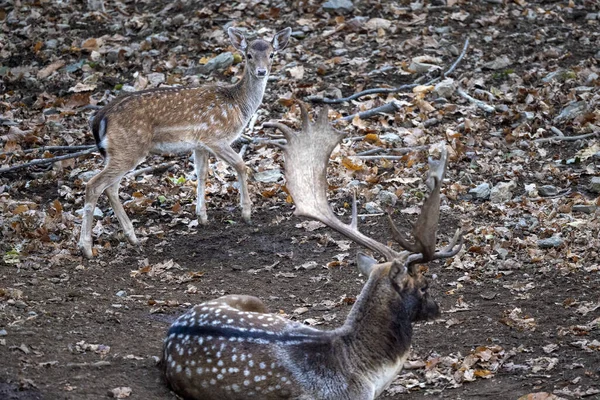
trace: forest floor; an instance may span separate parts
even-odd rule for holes
[[[93,112],[88,106],[102,106],[125,90],[177,84],[190,85],[213,81],[229,82],[242,71],[242,63],[225,63],[211,72],[199,67],[223,52],[236,52],[228,43],[224,28],[231,22],[263,37],[289,25],[293,30],[290,46],[277,57],[257,121],[245,134],[255,138],[275,133],[261,125],[272,118],[298,125],[298,107],[289,99],[313,96],[346,96],[367,88],[419,83],[425,86],[386,95],[373,95],[331,106],[331,120],[397,100],[403,105],[398,112],[339,124],[348,136],[333,154],[329,170],[331,206],[346,221],[353,190],[358,192],[361,231],[385,243],[391,238],[382,209],[393,205],[395,221],[407,229],[426,191],[422,177],[427,168],[427,150],[400,153],[402,148],[446,142],[451,158],[444,183],[439,238],[444,244],[459,226],[465,233],[465,247],[454,259],[429,264],[432,293],[443,311],[439,320],[415,325],[413,348],[406,366],[383,397],[397,399],[445,398],[452,399],[600,399],[600,188],[591,184],[600,167],[600,5],[594,1],[441,1],[426,3],[358,1],[350,13],[325,12],[318,1],[188,2],[106,2],[105,11],[89,11],[83,2],[0,2],[0,377],[0,399],[94,399],[110,397],[114,388],[131,388],[130,399],[176,399],[163,382],[156,364],[169,323],[193,305],[226,294],[249,294],[260,297],[271,310],[325,330],[341,326],[365,280],[355,268],[354,255],[360,248],[326,227],[316,227],[293,215],[281,172],[284,165],[280,150],[249,139],[236,144],[252,173],[253,224],[241,222],[234,171],[213,158],[207,192],[209,223],[202,227],[195,218],[195,179],[189,155],[148,158],[141,168],[176,160],[166,172],[141,174],[122,182],[121,198],[142,242],[138,249],[126,244],[106,198],[101,197],[94,233],[95,259],[83,259],[77,248],[85,181],[102,167],[99,153],[8,173],[1,169],[59,152],[22,152],[38,147],[93,144],[86,122]],[[457,59],[467,38],[470,43],[464,58],[451,75],[451,92],[446,97],[426,84]],[[459,87],[494,109],[486,112],[453,91]],[[372,155],[403,155],[400,160],[359,158],[367,150]],[[539,140],[557,135],[584,137],[578,140]]]

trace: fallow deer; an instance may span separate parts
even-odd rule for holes
[[[93,211],[100,194],[105,191],[126,237],[131,244],[138,244],[132,223],[127,216],[119,199],[119,183],[123,176],[146,158],[149,153],[176,153],[193,151],[197,178],[197,196],[196,213],[201,223],[207,223],[205,199],[205,184],[207,173],[209,153],[213,153],[233,167],[237,173],[240,189],[240,201],[243,219],[250,222],[251,204],[247,186],[247,176],[242,158],[230,146],[237,140],[262,101],[275,52],[286,48],[292,29],[287,28],[277,33],[271,42],[259,39],[248,42],[240,30],[229,27],[228,34],[232,45],[246,56],[246,63],[242,79],[233,85],[208,85],[197,87],[177,87],[146,90],[118,98],[106,106],[95,115],[90,124],[99,150],[105,159],[104,169],[87,182],[80,237],[78,245],[85,257],[92,258],[92,239]]]
[[[226,296],[197,305],[173,323],[164,342],[162,364],[165,379],[174,391],[185,399],[202,400],[278,399],[327,400],[370,400],[380,395],[400,371],[409,352],[413,322],[435,318],[439,313],[439,308],[429,294],[427,280],[415,267],[415,263],[451,257],[461,249],[462,241],[459,230],[444,251],[435,251],[435,236],[430,240],[439,219],[439,191],[446,163],[445,152],[439,164],[430,169],[433,192],[423,204],[420,219],[412,232],[422,253],[399,252],[358,232],[357,226],[356,201],[354,199],[352,222],[346,225],[337,219],[326,200],[327,183],[325,174],[329,156],[342,137],[328,125],[327,111],[323,111],[315,126],[309,123],[306,111],[302,106],[303,132],[296,133],[282,123],[269,124],[282,130],[287,140],[284,149],[287,186],[296,206],[296,214],[319,220],[348,237],[385,256],[387,262],[378,264],[375,259],[359,253],[357,265],[369,278],[342,327],[329,331],[318,330],[275,314],[268,314],[262,301],[252,296]]]

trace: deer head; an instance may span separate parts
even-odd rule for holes
[[[291,32],[291,28],[286,28],[276,33],[272,41],[268,42],[263,40],[255,40],[248,43],[242,31],[231,26],[228,30],[228,34],[231,42],[235,48],[244,53],[247,61],[247,68],[254,78],[265,78],[269,75],[275,52],[283,50],[287,45]]]

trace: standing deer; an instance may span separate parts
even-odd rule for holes
[[[432,193],[423,204],[421,214],[413,232],[420,253],[405,251],[399,252],[360,233],[357,228],[356,199],[353,203],[352,223],[346,225],[336,218],[326,199],[327,182],[325,174],[329,156],[343,136],[332,129],[327,120],[327,111],[322,111],[317,123],[310,125],[306,111],[302,105],[303,131],[297,134],[283,124],[275,123],[268,124],[282,130],[287,140],[284,150],[287,186],[296,206],[296,214],[318,220],[355,241],[383,255],[388,261],[378,264],[373,258],[359,254],[357,264],[361,271],[369,277],[343,326],[331,331],[321,331],[267,312],[263,303],[254,296],[225,296],[196,306],[173,323],[164,342],[162,364],[165,379],[174,391],[185,399],[202,400],[278,399],[321,400],[370,400],[380,395],[400,371],[409,353],[413,322],[435,318],[439,313],[439,307],[429,295],[427,281],[417,269],[415,263],[451,257],[461,249],[462,240],[458,230],[447,247],[440,251],[435,251],[435,232],[439,217],[440,189],[446,162],[445,152],[437,166],[431,161],[430,177],[433,184]]]
[[[277,33],[271,42],[258,39],[248,43],[241,30],[229,28],[228,35],[233,46],[244,54],[247,60],[242,79],[234,85],[208,85],[197,87],[160,88],[142,91],[116,99],[96,114],[91,122],[91,128],[98,148],[105,159],[104,169],[87,183],[80,238],[78,245],[85,257],[92,257],[92,237],[93,211],[99,197],[105,190],[118,220],[129,242],[134,245],[138,244],[134,229],[121,204],[118,193],[120,181],[125,174],[139,164],[151,153],[163,154],[193,151],[197,178],[197,196],[196,213],[201,223],[206,224],[205,183],[207,174],[209,153],[212,153],[226,162],[236,170],[240,188],[240,201],[243,219],[249,223],[251,214],[251,202],[248,191],[245,165],[241,157],[230,146],[237,140],[262,101],[275,52],[286,48],[292,29],[287,28]]]

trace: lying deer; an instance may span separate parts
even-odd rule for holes
[[[120,181],[125,174],[143,161],[151,153],[175,153],[193,151],[197,178],[197,196],[196,213],[201,223],[207,223],[205,199],[205,184],[207,173],[209,153],[212,153],[232,166],[238,175],[240,190],[240,201],[243,219],[249,222],[251,213],[251,203],[247,186],[247,176],[242,158],[230,146],[237,140],[262,101],[275,52],[285,49],[292,29],[287,28],[277,33],[271,42],[259,39],[249,43],[239,29],[229,28],[228,32],[232,45],[243,53],[247,60],[242,79],[234,85],[210,85],[195,87],[160,88],[142,91],[118,98],[98,112],[90,123],[98,148],[105,159],[104,169],[87,183],[79,246],[85,257],[92,257],[92,239],[93,211],[99,197],[105,190],[118,220],[130,244],[138,244],[134,229],[121,204],[118,193]]]
[[[352,222],[346,225],[337,219],[326,200],[327,183],[325,173],[330,154],[342,136],[331,128],[327,120],[327,111],[323,111],[316,125],[309,124],[307,112],[303,107],[303,132],[297,134],[285,125],[275,123],[269,124],[282,130],[287,140],[284,150],[287,185],[296,206],[296,214],[319,220],[348,237],[385,256],[387,262],[378,264],[375,259],[359,253],[357,264],[361,271],[369,277],[343,326],[331,331],[323,331],[268,313],[263,303],[254,296],[226,296],[196,306],[173,323],[164,342],[162,368],[167,382],[182,398],[199,400],[264,399],[367,400],[379,396],[401,370],[410,348],[413,322],[435,318],[439,313],[439,308],[429,294],[427,281],[415,267],[415,263],[451,257],[463,246],[458,232],[443,251],[435,251],[435,232],[439,217],[440,189],[446,162],[445,152],[438,165],[429,170],[433,191],[424,203],[419,221],[412,230],[419,253],[408,251],[399,252],[360,233],[357,228],[356,203],[354,199]]]

